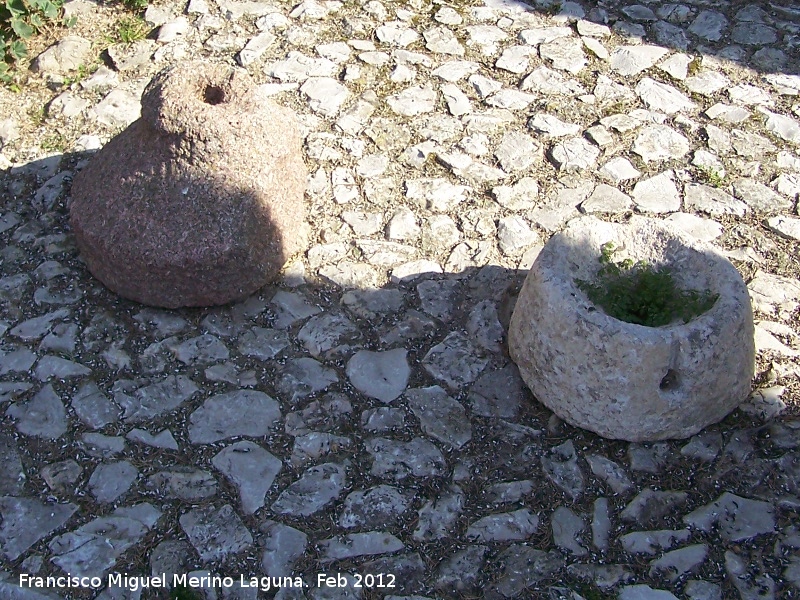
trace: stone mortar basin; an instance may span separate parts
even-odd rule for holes
[[[635,217],[627,224],[606,223],[590,216],[573,220],[547,243],[530,270],[518,299],[509,328],[510,354],[535,397],[568,423],[609,438],[636,442],[685,438],[724,418],[748,396],[754,371],[754,326],[748,290],[736,268],[713,248],[657,220]],[[602,245],[611,241],[618,250],[613,260],[628,258],[670,268],[679,288],[710,292],[720,296],[711,309],[689,321],[654,328],[619,321],[595,306],[578,286],[576,280],[596,281]]]
[[[207,61],[190,61],[158,73],[143,92],[142,117],[106,144],[73,180],[70,219],[79,249],[91,273],[117,294],[142,303],[169,308],[223,304],[244,298],[276,278],[287,259],[304,248],[305,192],[307,172],[302,156],[302,140],[299,125],[292,111],[270,102],[246,71]]]

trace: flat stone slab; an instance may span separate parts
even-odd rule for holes
[[[267,492],[271,488],[275,478],[281,469],[282,464],[280,460],[257,444],[247,441],[242,441],[229,445],[212,458],[212,464],[225,475],[238,490],[242,509],[245,514],[252,514],[264,505],[264,499]]]
[[[569,552],[575,556],[585,556],[589,551],[581,544],[579,539],[580,535],[585,529],[585,524],[582,518],[566,507],[558,507],[553,513],[551,521],[551,525],[554,542],[558,547]]]
[[[208,364],[216,362],[220,360],[227,360],[230,355],[227,347],[220,339],[215,336],[208,334],[207,334],[185,340],[178,344],[171,345],[170,349],[178,360],[186,364]]]
[[[294,400],[299,398],[303,398],[309,395],[325,389],[339,380],[335,370],[326,367],[316,359],[304,357],[287,361],[278,385],[278,390]]]
[[[451,485],[441,494],[434,498],[429,499],[418,511],[418,525],[413,534],[413,538],[418,541],[427,541],[445,538],[450,536],[464,507],[465,495],[459,486]]]
[[[97,518],[83,525],[76,530],[59,536],[49,542],[48,547],[53,555],[52,562],[66,572],[74,576],[99,576],[109,571],[114,565],[118,557],[141,540],[156,525],[162,513],[148,502],[116,509],[109,516]]]
[[[284,577],[290,573],[295,562],[303,556],[308,545],[308,536],[298,529],[273,521],[267,521],[260,528],[260,543],[264,549],[261,560],[261,566],[265,574],[269,577]]]
[[[451,397],[439,386],[409,390],[404,394],[412,411],[420,421],[423,431],[432,437],[455,448],[462,448],[471,438],[472,428],[463,406]]]
[[[15,420],[15,426],[20,433],[31,436],[53,439],[57,439],[67,431],[68,422],[64,404],[54,390],[52,386],[48,384],[43,388],[30,400],[14,403],[6,411],[6,415]]]
[[[183,514],[179,520],[181,526],[192,545],[204,561],[224,561],[250,548],[254,542],[252,536],[230,505],[225,505],[217,509],[213,506],[194,509]]]
[[[467,538],[473,541],[483,542],[496,541],[515,541],[526,540],[537,531],[539,524],[539,517],[526,508],[514,512],[491,515],[481,518],[470,525],[466,534]]]
[[[359,351],[348,361],[346,371],[351,383],[360,391],[369,397],[375,398],[389,404],[404,392],[411,372],[406,358],[407,352],[403,349],[395,349],[383,352]]]
[[[436,570],[436,587],[443,589],[454,589],[458,591],[470,591],[476,587],[482,570],[484,566],[488,547],[481,545],[471,545],[462,550],[458,551],[443,561]]]
[[[352,441],[349,437],[343,436],[339,436],[325,432],[312,432],[307,434],[295,437],[295,441],[290,460],[293,466],[297,467],[304,466],[310,463],[316,462],[319,458],[329,455],[347,451],[351,449],[353,445]]]
[[[648,488],[636,495],[620,514],[622,521],[644,524],[655,522],[673,512],[677,506],[681,506],[687,501],[688,493],[680,491],[655,491]]]
[[[88,382],[80,387],[70,400],[71,406],[82,422],[93,429],[99,429],[108,424],[117,421],[121,415],[120,408],[107,397],[94,382]]]
[[[594,475],[604,481],[612,490],[615,494],[623,494],[632,489],[634,485],[622,467],[615,462],[605,457],[598,455],[588,455],[586,459]]]
[[[708,532],[714,525],[718,526],[720,535],[723,539],[737,542],[753,538],[762,534],[772,533],[775,529],[774,508],[771,503],[745,498],[726,492],[711,504],[699,508],[684,517],[684,523],[692,527]]]
[[[124,410],[123,419],[129,423],[137,423],[157,417],[165,413],[173,411],[199,391],[198,386],[190,379],[183,375],[171,375],[158,382],[138,389],[131,395],[123,393],[114,393],[114,399]]]
[[[366,449],[373,458],[372,474],[376,476],[388,476],[398,480],[403,479],[409,475],[417,477],[436,476],[443,474],[445,466],[445,460],[440,450],[429,442],[420,438],[416,438],[408,442],[401,442],[384,438],[373,438],[365,442]]]
[[[688,139],[673,129],[665,125],[649,125],[641,129],[633,144],[633,152],[639,155],[645,163],[681,158],[686,155],[691,147]]]
[[[168,499],[179,499],[191,502],[195,502],[216,496],[218,490],[217,481],[211,473],[197,468],[185,466],[178,466],[155,473],[148,478],[147,487],[155,491],[162,496]]]
[[[568,440],[562,444],[553,448],[541,457],[542,468],[544,473],[556,486],[560,488],[576,501],[583,493],[585,486],[585,477],[577,462],[577,455],[572,440]]]
[[[193,412],[190,416],[189,439],[194,444],[209,443],[236,436],[262,437],[274,427],[275,423],[281,416],[280,408],[275,400],[262,392],[247,390],[240,390],[213,396],[205,401],[202,406]]]
[[[120,461],[113,463],[104,463],[97,466],[89,480],[89,488],[96,499],[100,502],[114,502],[128,491],[139,475],[139,470],[128,461]]]
[[[290,344],[289,339],[285,331],[271,329],[259,327],[254,327],[243,333],[239,338],[238,349],[243,355],[253,357],[259,360],[266,361],[272,359],[286,347]]]
[[[521,594],[528,588],[550,578],[564,566],[564,560],[558,552],[546,552],[521,544],[513,544],[500,553],[496,561],[502,568],[500,576],[492,588],[506,598],[512,598]]]
[[[384,527],[395,523],[399,518],[410,506],[410,498],[396,487],[388,485],[380,485],[363,491],[358,491],[350,493],[345,500],[343,508],[338,521],[340,526],[348,529]]]
[[[346,485],[346,470],[345,466],[333,463],[327,463],[307,469],[300,478],[283,491],[272,505],[272,510],[280,514],[300,516],[306,516],[316,513],[338,498]]]
[[[524,384],[515,365],[511,364],[497,371],[484,372],[471,387],[468,399],[472,413],[486,417],[515,418],[519,411],[525,396]]]
[[[704,544],[694,544],[682,548],[665,553],[659,558],[651,562],[650,574],[654,575],[659,574],[669,581],[674,582],[685,574],[697,571],[705,561],[708,555],[708,545]]]
[[[668,550],[678,544],[687,541],[691,534],[688,529],[674,531],[670,530],[638,531],[625,534],[619,538],[623,547],[627,552],[653,555],[657,554],[660,550]]]
[[[731,195],[719,189],[707,185],[694,183],[688,183],[684,189],[684,201],[687,208],[694,209],[713,216],[729,215],[744,216],[749,210],[747,204],[735,198]]]
[[[0,526],[0,542],[3,554],[8,560],[14,561],[38,541],[63,526],[78,509],[73,503],[59,504],[54,503],[44,504],[33,498],[2,496],[0,500],[0,516],[2,516],[2,526]]]
[[[444,340],[429,350],[422,362],[423,366],[429,373],[455,390],[475,380],[488,363],[488,359],[483,357],[481,351],[477,349],[467,336],[460,332],[452,332],[446,336]]]
[[[367,555],[372,555],[390,553],[402,550],[405,546],[398,538],[391,534],[383,532],[374,531],[369,532],[349,534],[340,538],[332,538],[320,541],[318,547],[321,553],[320,561],[325,562],[345,559]]]

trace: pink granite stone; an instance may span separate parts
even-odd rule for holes
[[[195,60],[164,71],[154,77],[143,93],[142,117],[109,142],[75,178],[72,186],[71,225],[82,256],[92,274],[119,295],[146,304],[165,307],[218,305],[242,299],[274,279],[291,256],[304,249],[303,229],[307,172],[301,153],[301,137],[294,113],[264,98],[245,70]]]

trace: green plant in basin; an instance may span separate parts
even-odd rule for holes
[[[660,327],[680,320],[686,323],[710,309],[719,296],[706,291],[679,289],[671,271],[667,268],[658,268],[645,262],[628,259],[615,262],[612,257],[617,250],[611,241],[602,246],[599,261],[601,265],[595,281],[575,280],[578,286],[594,304],[602,308],[608,315],[625,322],[651,327]]]

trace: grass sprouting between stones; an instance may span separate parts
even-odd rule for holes
[[[679,289],[670,270],[666,268],[657,268],[647,262],[628,259],[616,262],[612,259],[616,249],[613,243],[609,242],[602,246],[599,261],[601,265],[595,281],[575,280],[578,286],[594,304],[602,308],[609,316],[625,322],[651,327],[660,327],[681,320],[686,323],[710,309],[718,299],[718,295],[705,291]]]

